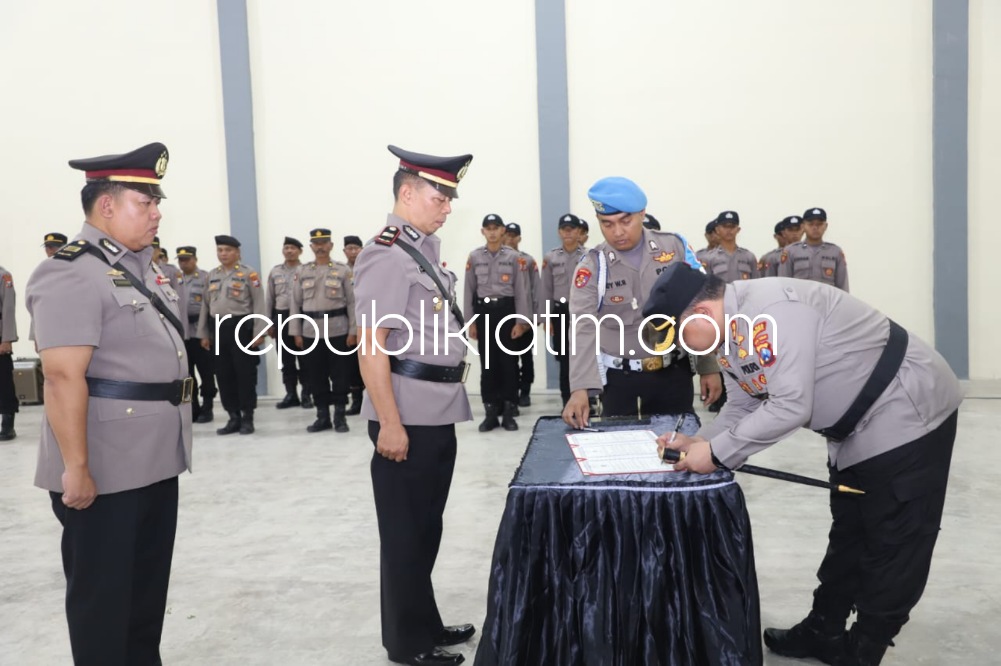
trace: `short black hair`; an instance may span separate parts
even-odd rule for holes
[[[423,178],[401,170],[398,170],[395,174],[393,180],[393,194],[394,200],[397,200],[399,196],[399,191],[404,183],[410,183],[416,187],[428,183]]]
[[[116,197],[126,188],[122,183],[113,181],[96,181],[94,182],[88,182],[81,191],[81,202],[85,215],[90,213],[96,200],[102,195],[107,194]]]
[[[694,304],[705,301],[721,299],[724,294],[725,288],[727,284],[723,279],[715,275],[707,275],[706,281],[690,302],[685,308],[682,314],[682,319],[686,317],[689,313]]]

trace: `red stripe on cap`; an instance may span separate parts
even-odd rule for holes
[[[448,181],[455,182],[456,178],[456,174],[413,164],[401,159],[400,165],[415,171],[422,171],[446,180]]]
[[[110,169],[112,170],[90,171],[85,172],[86,179],[100,179],[112,176],[131,176],[158,179],[160,178],[153,170],[147,169]]]

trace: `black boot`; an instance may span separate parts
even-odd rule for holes
[[[229,412],[229,419],[226,425],[216,431],[218,435],[226,435],[239,432],[241,428],[241,418],[239,412]]]
[[[16,432],[14,429],[14,422],[15,416],[13,413],[7,414],[2,414],[2,425],[0,425],[0,441],[8,441],[14,439],[16,436]]]
[[[314,402],[311,394],[304,388],[302,392],[301,407],[304,409],[310,409],[314,407]]]
[[[254,418],[254,410],[244,410],[241,420],[239,430],[239,434],[244,435],[255,433]]]
[[[333,428],[330,417],[329,407],[323,406],[317,406],[316,411],[317,417],[313,424],[307,426],[306,430],[311,433],[324,431]]]
[[[357,415],[361,413],[362,399],[362,389],[353,389],[350,391],[351,403],[346,411],[346,415]]]
[[[788,630],[768,628],[764,632],[764,643],[772,651],[782,656],[797,658],[812,657],[827,664],[836,664],[841,657],[844,645],[844,622],[829,621],[812,609],[807,618]]]
[[[859,625],[857,621],[846,634],[844,642],[844,651],[840,659],[834,663],[838,666],[878,666],[888,646],[892,645],[892,641],[888,644],[878,641],[858,630]]]
[[[500,424],[498,417],[499,410],[497,406],[492,404],[484,404],[486,416],[477,429],[481,432],[487,432],[497,428]]]
[[[531,401],[529,389],[525,389],[521,391],[519,399],[518,405],[528,407],[526,406],[531,406]]]
[[[517,408],[516,402],[506,402],[505,405],[501,425],[507,431],[513,431],[518,430],[518,425],[514,418]]]
[[[334,406],[334,416],[333,423],[335,431],[339,433],[345,433],[349,431],[349,427],[346,421],[346,406],[342,404]]]
[[[284,409],[295,406],[300,406],[300,401],[294,388],[291,392],[287,392],[283,399],[276,404],[276,409]]]
[[[208,423],[214,421],[213,406],[213,399],[208,399],[202,405],[197,417],[194,421],[196,423]]]

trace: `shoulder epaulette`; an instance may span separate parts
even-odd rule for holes
[[[387,246],[391,246],[395,244],[401,233],[399,228],[395,226],[387,226],[382,231],[374,240],[375,243]]]
[[[88,252],[85,252],[86,248],[90,246],[89,242],[85,240],[78,240],[65,245],[54,254],[52,258],[69,261],[75,260]]]

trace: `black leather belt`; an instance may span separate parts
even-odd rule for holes
[[[515,303],[514,297],[509,296],[507,297],[488,297],[475,299],[475,307],[481,309],[485,309],[507,307],[513,307]]]
[[[841,418],[832,426],[814,431],[829,439],[839,442],[848,437],[855,429],[858,423],[883,393],[896,375],[906,354],[909,338],[907,331],[890,319],[890,330],[887,342],[871,374],[863,386],[860,392]]]
[[[191,377],[167,383],[149,383],[113,380],[90,377],[86,377],[89,396],[105,398],[147,401],[167,401],[174,405],[191,402],[194,388],[194,379]]]
[[[458,366],[450,367],[427,364],[412,360],[390,357],[391,372],[396,374],[426,381],[445,383],[464,383],[468,372],[469,364],[462,362]]]
[[[346,307],[327,311],[311,312],[303,312],[304,315],[313,319],[322,319],[324,315],[331,317],[346,316],[348,311]]]
[[[188,315],[188,320],[189,324],[197,324],[199,320],[200,316],[198,315]]]

